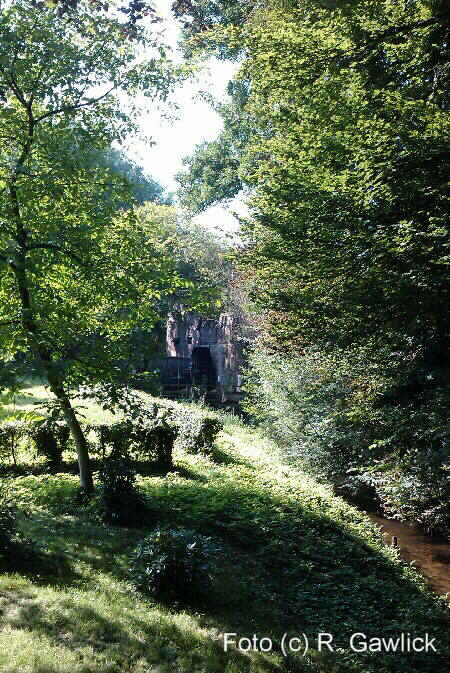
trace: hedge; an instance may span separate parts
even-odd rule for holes
[[[214,414],[194,407],[190,408],[188,405],[184,405],[168,400],[158,400],[153,401],[153,414],[164,414],[166,419],[177,431],[177,438],[174,446],[190,453],[198,453],[207,454],[212,451],[215,439],[219,433],[223,428],[222,422],[218,420]]]

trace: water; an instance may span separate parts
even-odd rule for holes
[[[416,527],[396,521],[386,519],[372,513],[368,513],[369,518],[375,523],[382,527],[383,535],[387,544],[392,544],[392,538],[396,536],[401,556],[408,562],[414,561],[417,568],[421,570],[433,590],[440,595],[448,593],[447,598],[450,604],[450,543],[442,538],[435,538],[427,535]]]

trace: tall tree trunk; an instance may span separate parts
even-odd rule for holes
[[[38,326],[34,318],[25,269],[25,257],[14,264],[13,268],[20,295],[22,308],[22,322],[25,332],[30,336],[33,347],[33,351],[38,358],[45,372],[51,390],[59,401],[63,414],[72,436],[77,450],[81,487],[88,492],[93,491],[93,481],[89,463],[89,455],[87,442],[70,400],[64,388],[62,376],[55,365],[50,352],[42,343]]]
[[[51,369],[47,371],[47,378],[49,382],[50,388],[60,402],[61,407],[64,417],[69,428],[77,450],[80,479],[80,485],[85,491],[90,492],[93,490],[93,481],[89,463],[89,458],[88,447],[86,439],[70,400],[57,374]],[[43,364],[45,369],[45,362]]]

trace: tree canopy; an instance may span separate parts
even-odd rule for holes
[[[388,0],[378,3],[340,2],[329,3],[312,1],[303,3],[285,2],[255,9],[241,26],[229,21],[227,27],[204,32],[202,39],[211,46],[227,38],[231,47],[240,45],[246,55],[238,77],[250,92],[240,105],[242,123],[252,130],[236,152],[236,143],[227,144],[227,166],[237,166],[233,184],[239,180],[252,191],[253,218],[249,228],[249,261],[260,306],[273,311],[273,331],[287,343],[300,334],[303,342],[331,339],[346,342],[372,334],[374,329],[424,340],[448,330],[448,316],[441,311],[442,301],[447,301],[448,238],[447,147],[449,125],[448,106],[448,7],[442,2],[411,2],[405,7]],[[214,163],[216,143],[195,153],[182,180],[182,190],[200,208],[212,201],[204,194],[222,178],[220,172],[214,179],[216,164],[220,171],[226,160]],[[226,133],[233,134],[233,127],[225,117]]]
[[[448,419],[450,358],[449,265],[449,180],[448,143],[450,127],[448,88],[450,6],[441,0],[363,2],[358,0],[253,2],[242,20],[236,20],[228,9],[235,3],[190,3],[208,14],[201,24],[193,10],[186,36],[192,49],[210,50],[222,56],[239,54],[242,62],[233,86],[240,86],[247,94],[233,101],[234,118],[225,116],[221,139],[201,148],[187,161],[179,192],[189,207],[200,209],[226,194],[221,185],[246,187],[251,211],[244,230],[245,244],[240,260],[258,316],[262,337],[252,359],[248,409],[311,470],[354,495],[366,487],[395,516],[413,516],[435,529],[448,530]],[[215,160],[218,142],[221,148],[220,162]]]
[[[114,148],[110,148],[99,156],[98,161],[103,164],[124,181],[129,188],[135,204],[142,204],[148,201],[164,204],[170,204],[172,200],[171,194],[166,196],[164,188],[159,182],[145,172],[142,167],[137,164],[118,149]],[[127,206],[124,202],[123,207]]]
[[[97,345],[104,355],[104,363],[111,362],[111,350],[132,319],[157,321],[156,303],[163,289],[177,281],[172,263],[160,251],[150,247],[132,213],[117,218],[117,205],[132,197],[119,175],[97,161],[97,156],[135,129],[135,108],[123,109],[123,94],[134,95],[139,91],[149,98],[165,98],[178,73],[158,50],[159,39],[138,28],[138,40],[123,41],[123,25],[114,9],[99,14],[89,2],[78,2],[76,13],[26,0],[12,3],[1,15],[0,66],[1,113],[0,200],[1,215],[0,246],[1,281],[0,332],[3,353],[31,352],[59,401],[78,448],[82,486],[91,488],[85,440],[67,394],[68,386],[84,377],[95,378],[103,371]],[[139,58],[138,44],[159,56]]]

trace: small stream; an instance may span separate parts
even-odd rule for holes
[[[408,562],[414,561],[417,568],[421,570],[433,590],[440,595],[450,592],[450,547],[450,542],[442,538],[428,536],[417,527],[396,521],[387,519],[372,513],[366,513],[372,521],[382,527],[383,535],[387,544],[391,545],[393,537],[396,537],[401,556]],[[446,596],[450,603],[450,593]]]

